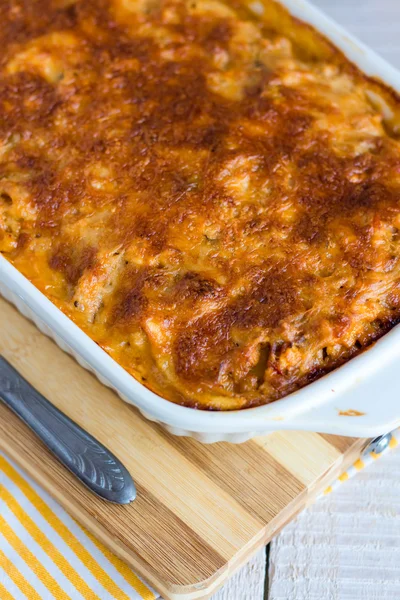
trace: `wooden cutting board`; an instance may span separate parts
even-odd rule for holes
[[[158,426],[147,421],[62,351],[5,301],[0,298],[0,353],[47,398],[106,445],[122,460],[133,476],[139,492],[136,501],[128,506],[114,506],[96,498],[56,461],[24,424],[0,403],[0,447],[55,498],[71,514],[142,576],[168,600],[208,598],[226,579],[300,511],[343,469],[359,454],[366,441],[340,437],[297,432],[275,433],[240,445],[224,444],[205,445],[190,439],[173,437]]]

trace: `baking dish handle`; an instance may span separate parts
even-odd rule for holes
[[[358,437],[374,437],[388,433],[400,426],[400,391],[399,360],[394,358],[390,363],[381,365],[379,369],[368,377],[362,377],[345,391],[331,390],[332,396],[322,403],[295,416],[286,418],[279,422],[279,428],[289,430],[303,430]]]

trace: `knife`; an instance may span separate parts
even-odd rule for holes
[[[97,440],[48,401],[27,381],[0,354],[0,398],[41,440],[59,461],[70,471],[90,490],[104,500],[118,504],[128,504],[136,498],[136,489],[132,478],[128,471],[115,455]]]

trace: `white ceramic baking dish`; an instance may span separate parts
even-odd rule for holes
[[[55,340],[62,349],[72,354],[81,365],[95,373],[100,381],[114,389],[125,401],[137,407],[145,417],[164,425],[172,434],[192,436],[206,443],[219,441],[242,442],[254,436],[278,430],[303,430],[363,437],[373,437],[387,432],[400,425],[400,326],[396,327],[368,350],[333,372],[299,391],[269,405],[240,411],[220,412],[199,411],[176,405],[154,394],[133,378],[0,255],[0,293],[26,316],[33,320],[40,329]],[[378,77],[400,92],[400,73],[307,2],[303,0],[281,0],[283,4],[297,17],[313,25],[338,47],[367,74]],[[262,10],[262,3],[256,0],[251,4],[256,12]]]

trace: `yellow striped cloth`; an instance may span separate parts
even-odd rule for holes
[[[46,493],[0,452],[0,600],[152,600],[160,597],[147,585],[122,561],[116,557],[73,519]],[[323,493],[329,493],[360,470],[400,443],[400,429],[393,433],[389,447],[380,455],[368,450],[345,472],[332,483]]]
[[[158,597],[127,565],[108,550],[87,531],[79,525],[48,495],[7,458],[0,452],[0,600],[152,600]]]

